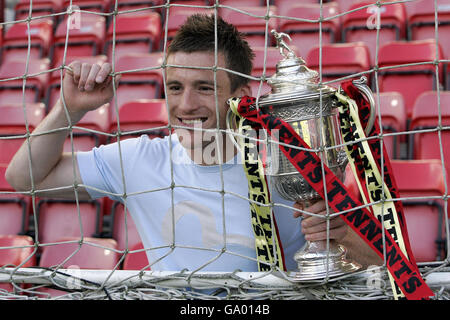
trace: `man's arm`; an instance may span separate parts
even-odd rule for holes
[[[69,129],[60,129],[69,127],[69,118],[72,125],[76,124],[87,112],[95,109],[110,101],[113,95],[113,90],[109,74],[111,70],[110,64],[97,65],[83,64],[75,62],[70,65],[71,71],[67,70],[63,82],[63,90],[67,111],[67,113],[60,98],[50,112],[31,134],[29,148],[26,140],[9,163],[5,176],[12,187],[19,191],[31,191],[34,184],[34,190],[57,189],[39,193],[39,196],[68,198],[72,200],[75,196],[72,186],[75,182],[82,183],[76,159],[72,157],[72,153],[63,153],[63,145],[69,134]],[[78,193],[80,199],[88,199],[89,195],[85,189],[80,187]],[[30,159],[31,161],[32,179],[30,172]]]

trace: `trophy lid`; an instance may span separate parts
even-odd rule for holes
[[[289,34],[279,33],[272,29],[272,33],[277,41],[277,47],[284,58],[278,62],[276,68],[276,73],[267,80],[272,89],[270,93],[261,97],[259,103],[263,105],[276,102],[284,102],[301,99],[308,99],[316,97],[322,94],[334,92],[333,88],[323,85],[319,85],[318,81],[319,77],[317,72],[308,68],[305,62],[301,57],[297,57],[295,53],[286,43],[283,38],[286,37],[290,40]]]

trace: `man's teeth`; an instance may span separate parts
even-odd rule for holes
[[[205,121],[205,118],[200,118],[196,119],[181,119],[183,123],[188,124],[190,124],[201,123]]]

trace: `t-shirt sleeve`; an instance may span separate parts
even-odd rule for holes
[[[83,184],[93,200],[95,199],[107,196],[113,200],[120,201],[125,191],[123,176],[127,170],[125,166],[133,156],[140,138],[130,139],[121,141],[119,149],[118,143],[114,143],[93,148],[91,151],[77,153],[77,160],[81,177]]]

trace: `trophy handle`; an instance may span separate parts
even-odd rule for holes
[[[369,120],[368,120],[366,128],[364,130],[366,135],[368,135],[372,129],[374,124],[376,114],[375,113],[375,100],[373,94],[371,90],[367,85],[367,78],[365,77],[361,77],[361,78],[357,80],[353,80],[352,82],[360,91],[360,92],[364,94],[368,100],[370,105],[370,113]]]

